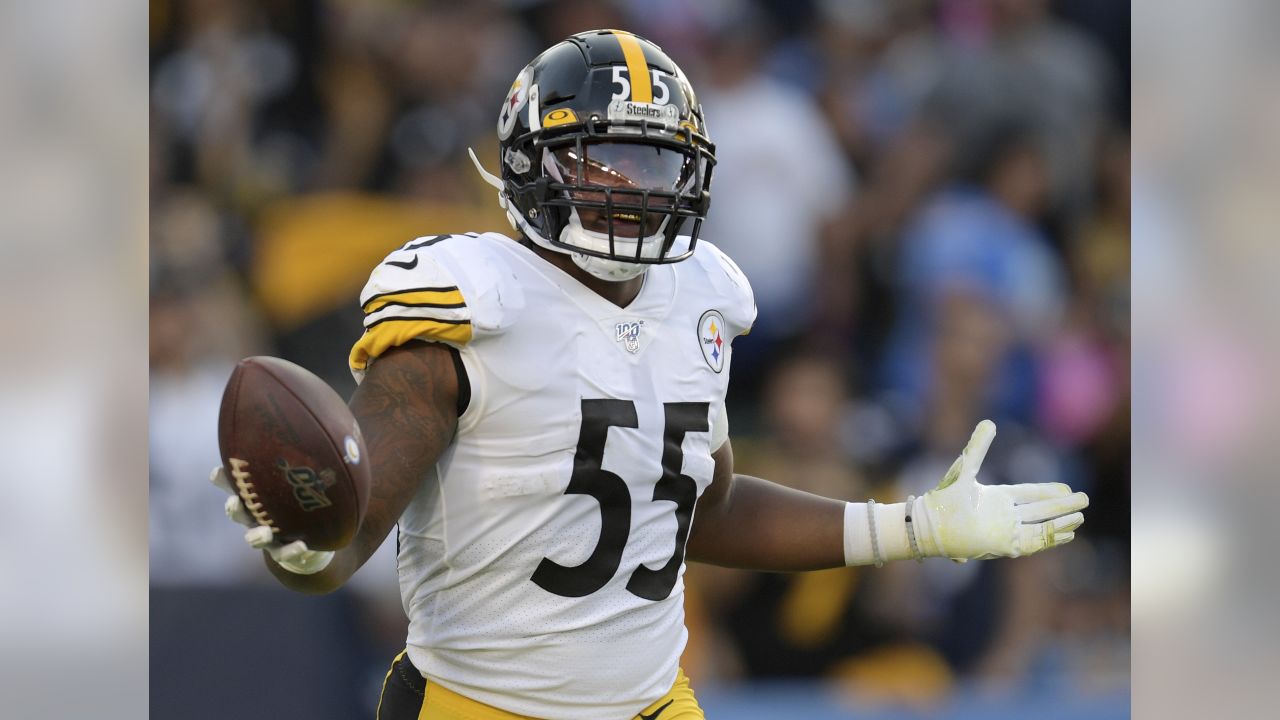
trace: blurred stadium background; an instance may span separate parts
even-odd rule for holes
[[[492,194],[465,158],[469,146],[496,168],[496,109],[517,71],[541,49],[576,31],[600,27],[627,28],[659,43],[680,63],[701,95],[719,160],[706,236],[736,258],[756,288],[760,324],[736,344],[731,413],[740,470],[834,497],[898,501],[935,483],[980,417],[994,418],[1001,430],[983,474],[986,482],[1065,481],[1091,494],[1088,521],[1073,544],[1042,556],[994,563],[927,563],[782,576],[691,566],[687,606],[691,640],[683,662],[710,718],[1127,717],[1129,713],[1130,326],[1129,6],[1106,0],[776,0],[749,2],[472,0],[468,2],[175,0],[151,2],[150,45],[150,532],[152,717],[164,718],[370,717],[389,660],[402,647],[404,623],[391,555],[384,551],[338,595],[311,599],[279,590],[221,513],[222,494],[203,480],[217,459],[215,423],[222,386],[235,360],[249,354],[276,354],[310,368],[346,395],[353,389],[345,355],[361,330],[356,296],[369,270],[393,247],[421,234],[508,229]]]

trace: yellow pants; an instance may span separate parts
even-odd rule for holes
[[[377,720],[537,720],[529,717],[508,712],[471,699],[422,678],[409,661],[405,653],[401,653],[394,662],[387,675],[377,713]],[[688,681],[681,668],[671,689],[636,716],[635,720],[706,720]]]

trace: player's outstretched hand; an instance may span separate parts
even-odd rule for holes
[[[244,538],[251,547],[267,551],[273,560],[284,569],[295,574],[307,575],[319,572],[326,568],[334,555],[332,551],[310,551],[305,542],[300,540],[285,544],[275,541],[273,532],[270,528],[257,522],[245,508],[239,496],[228,479],[222,466],[217,466],[211,472],[209,481],[230,494],[223,508],[228,518],[247,528]]]
[[[1012,485],[982,485],[977,482],[977,473],[996,432],[995,423],[984,419],[976,428],[968,444],[937,487],[914,501],[912,513],[917,541],[924,556],[945,557],[960,561],[1001,557],[1018,557],[1070,542],[1084,518],[1081,511],[1088,505],[1088,496],[1061,483],[1032,483]]]

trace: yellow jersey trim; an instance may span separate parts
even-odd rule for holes
[[[460,291],[455,288],[443,288],[439,289],[429,289],[409,290],[379,295],[370,299],[363,308],[366,315],[371,314],[388,305],[394,305],[416,307],[458,308],[465,307],[465,302]]]
[[[351,351],[349,358],[350,367],[356,371],[364,371],[371,360],[375,359],[390,349],[418,339],[448,342],[459,346],[467,344],[472,339],[472,327],[469,321],[450,322],[417,318],[388,318],[367,329]]]

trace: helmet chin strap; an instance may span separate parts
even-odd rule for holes
[[[509,201],[503,181],[483,168],[473,149],[468,148],[469,155],[483,180],[498,190],[498,201],[513,229],[518,230],[540,247],[555,252],[568,255],[579,268],[596,278],[607,281],[618,282],[638,277],[647,270],[648,265],[614,260],[573,252],[554,245],[533,228],[518,210]],[[585,244],[574,240],[585,239],[586,232],[579,221],[568,224],[561,233],[561,241],[572,246]],[[584,238],[574,237],[580,233]]]

